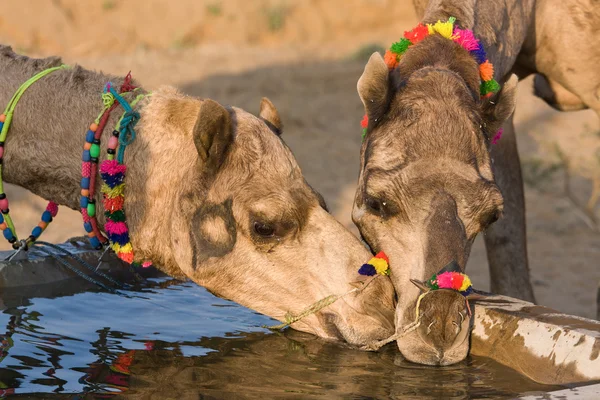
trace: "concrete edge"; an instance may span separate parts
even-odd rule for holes
[[[504,296],[490,296],[488,300],[476,305],[471,340],[471,354],[492,358],[539,383],[561,385],[600,381],[600,321],[593,320],[560,313],[555,310]]]
[[[600,384],[593,384],[595,385],[581,386],[573,388],[550,392],[526,394],[514,399],[517,400],[596,400],[600,399]]]

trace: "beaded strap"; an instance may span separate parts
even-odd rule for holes
[[[33,76],[19,87],[11,99],[4,112],[0,117],[0,212],[0,229],[9,243],[11,243],[14,249],[18,249],[22,246],[27,248],[37,240],[57,214],[58,210],[58,205],[50,201],[42,215],[41,220],[38,224],[32,231],[30,236],[21,243],[19,242],[15,227],[9,212],[9,203],[6,195],[4,191],[2,175],[3,165],[4,146],[7,134],[10,128],[15,108],[22,95],[35,82],[49,74],[56,71],[69,68],[66,64],[59,66],[46,69]]]
[[[90,126],[87,132],[82,157],[82,173],[80,206],[84,224],[84,228],[87,233],[91,246],[99,250],[108,243],[108,239],[100,232],[96,216],[95,187],[97,173],[100,154],[100,146],[102,134],[110,116],[110,114],[119,104],[115,102],[115,97],[110,91],[110,83],[108,83],[102,92],[103,108],[96,119]],[[126,93],[136,89],[130,84],[131,76],[128,74],[119,90],[120,93]]]
[[[100,168],[101,176],[104,182],[101,189],[103,193],[106,220],[105,229],[112,248],[120,259],[131,264],[134,260],[133,248],[130,239],[124,207],[124,180],[126,172],[126,166],[123,159],[126,146],[132,142],[135,137],[134,127],[139,119],[139,113],[132,108],[147,95],[139,94],[130,104],[111,88],[110,91],[125,111],[117,123],[108,144],[108,153],[107,160],[103,161]],[[115,160],[115,153],[118,146],[118,152]],[[144,265],[148,266],[148,261]]]
[[[124,207],[124,181],[126,169],[123,159],[125,149],[135,138],[134,126],[139,119],[139,113],[132,108],[148,94],[139,94],[130,104],[122,95],[134,93],[137,89],[129,83],[132,75],[128,74],[118,93],[109,82],[103,90],[102,97],[104,106],[101,112],[86,134],[86,139],[82,158],[81,209],[84,220],[84,227],[93,246],[99,249],[108,242],[120,259],[130,264],[135,264],[133,250],[130,240]],[[94,201],[94,193],[96,173],[100,152],[100,139],[111,112],[120,105],[125,110],[115,127],[109,139],[107,146],[107,159],[100,164],[100,175],[103,181],[101,188],[106,220],[104,228],[109,238],[105,238],[99,231],[96,216],[98,212]],[[146,268],[152,265],[152,261],[145,261],[141,265]]]

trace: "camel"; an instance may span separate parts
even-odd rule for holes
[[[361,152],[361,168],[353,211],[353,220],[373,250],[386,252],[389,256],[392,280],[399,296],[395,322],[398,330],[412,321],[419,289],[411,285],[410,279],[427,280],[444,265],[455,261],[464,270],[474,238],[484,230],[490,268],[492,292],[535,301],[529,277],[525,231],[523,185],[512,117],[518,80],[536,72],[535,92],[554,107],[563,110],[590,108],[600,114],[600,51],[596,39],[600,22],[600,8],[592,1],[563,2],[556,0],[503,1],[451,0],[413,0],[417,13],[425,25],[456,18],[455,27],[471,30],[484,46],[502,89],[490,97],[481,98],[478,60],[458,44],[435,32],[409,47],[391,71],[379,53],[372,54],[356,87],[368,117],[368,126]],[[433,323],[444,330],[444,340],[433,340],[429,332],[414,332],[397,340],[400,351],[411,361],[434,365],[455,363],[467,355],[468,340],[461,338],[461,330],[447,320],[456,322],[456,309],[462,310],[464,301],[456,296],[457,306],[439,312]],[[501,126],[505,131],[497,144],[490,144]]]
[[[225,107],[213,100],[188,97],[169,87],[163,87],[137,104],[141,118],[136,127],[136,138],[125,154],[127,169],[124,206],[132,245],[138,260],[151,260],[157,268],[176,278],[190,279],[216,295],[226,298],[273,318],[283,320],[287,312],[296,313],[328,295],[348,292],[363,279],[356,271],[371,255],[361,242],[330,215],[322,198],[305,180],[293,154],[281,139],[282,123],[277,110],[267,98],[262,100],[258,117],[234,107]],[[117,88],[124,79],[74,66],[51,73],[33,84],[25,93],[16,108],[12,125],[5,144],[3,164],[5,181],[21,186],[46,199],[79,211],[80,204],[81,156],[86,131],[102,107],[101,95],[103,87],[110,81]],[[392,335],[395,293],[388,277],[380,277],[359,292],[352,293],[323,310],[292,324],[293,328],[325,338],[360,345]],[[38,72],[62,64],[59,58],[34,59],[15,54],[9,46],[0,48],[0,104],[6,104],[19,86]],[[104,132],[101,159],[106,159],[106,145],[111,134],[109,129]],[[123,110],[111,114],[108,126],[113,127]],[[103,213],[98,213],[100,228],[106,223]],[[101,192],[96,190],[96,203],[101,204]]]

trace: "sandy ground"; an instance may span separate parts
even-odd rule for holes
[[[64,61],[119,74],[132,70],[135,77],[151,89],[164,84],[174,85],[192,95],[212,98],[257,113],[261,96],[268,96],[280,110],[285,126],[284,138],[294,152],[308,181],[322,193],[336,217],[355,232],[350,216],[359,163],[361,105],[355,89],[371,45],[386,46],[417,21],[409,2],[381,0],[255,0],[173,1],[144,0],[81,2],[73,0],[26,0],[5,4],[0,19],[0,42],[31,56],[63,55]],[[600,235],[588,226],[579,209],[569,200],[564,191],[565,166],[568,162],[571,177],[571,193],[582,205],[590,198],[593,179],[600,178],[600,120],[590,111],[557,113],[531,95],[531,78],[521,83],[516,118],[523,170],[527,184],[526,193],[529,254],[532,278],[538,303],[572,314],[594,318],[596,289],[600,280]],[[12,213],[22,236],[36,223],[45,203],[21,188],[8,187]],[[44,239],[57,242],[82,232],[80,217],[75,211],[61,209],[60,215],[44,235]],[[483,241],[479,237],[469,262],[468,271],[479,288],[489,289],[489,278]]]

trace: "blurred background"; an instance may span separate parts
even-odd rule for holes
[[[149,90],[164,85],[173,85],[189,94],[240,107],[257,114],[261,96],[268,96],[279,109],[285,126],[283,137],[295,154],[308,181],[323,194],[333,214],[346,226],[356,232],[350,217],[359,164],[362,107],[356,91],[356,83],[370,54],[384,49],[417,22],[411,1],[405,0],[90,0],[24,0],[17,2],[3,0],[0,17],[0,43],[12,46],[15,51],[33,57],[62,56],[65,62],[124,76],[128,71]],[[590,111],[559,113],[532,96],[532,79],[521,81],[516,117],[521,158],[526,187],[529,257],[533,283],[539,303],[576,315],[595,317],[596,289],[600,280],[600,235],[598,231],[598,197],[600,193],[600,120]],[[7,189],[13,217],[20,235],[26,235],[38,221],[46,202],[24,190],[10,185]],[[79,213],[63,208],[44,236],[44,240],[59,242],[83,232]],[[490,288],[485,251],[481,236],[474,247],[467,271],[480,289]],[[5,242],[1,242],[0,249],[9,249]]]

